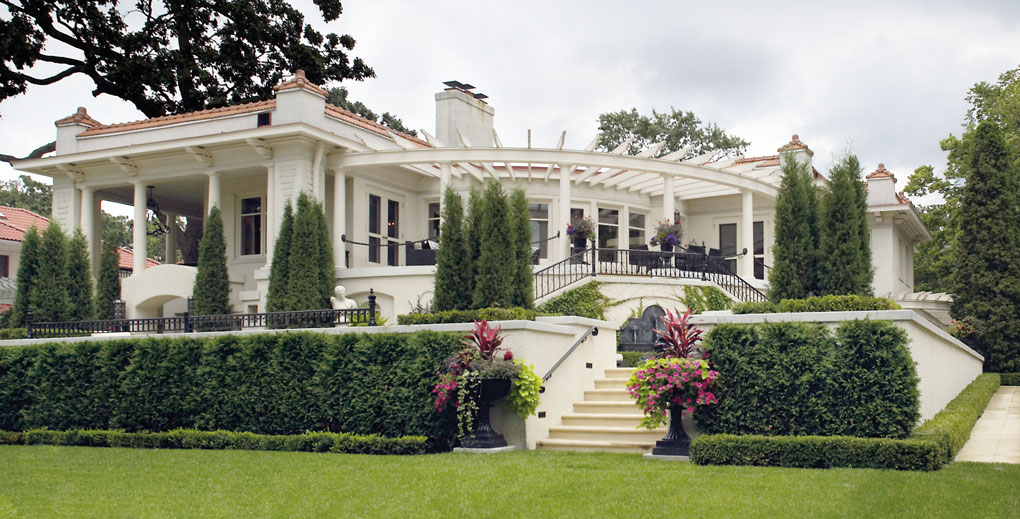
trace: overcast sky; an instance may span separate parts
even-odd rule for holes
[[[526,145],[527,129],[532,129],[534,146],[551,148],[565,129],[567,148],[583,148],[595,135],[598,114],[633,107],[645,112],[675,108],[689,111],[751,142],[747,156],[772,154],[796,132],[815,152],[815,166],[826,173],[834,155],[849,145],[870,173],[880,161],[898,176],[901,188],[910,172],[922,163],[944,169],[945,155],[938,147],[939,140],[960,130],[967,107],[964,96],[976,81],[994,82],[1001,72],[1020,66],[1020,1],[838,2],[701,2],[657,1],[609,2],[501,1],[497,2],[345,1],[343,17],[325,26],[309,0],[296,0],[313,22],[325,30],[352,35],[357,41],[354,53],[375,69],[377,78],[347,84],[352,96],[378,113],[390,111],[412,128],[434,130],[434,95],[448,79],[474,84],[496,110],[495,125],[505,146]],[[0,140],[3,152],[21,155],[55,138],[54,121],[85,105],[92,116],[105,124],[141,118],[131,105],[108,96],[92,98],[90,80],[77,77],[52,86],[31,88],[28,94],[0,103]],[[0,163],[0,179],[12,178],[14,171]]]

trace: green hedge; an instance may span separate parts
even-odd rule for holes
[[[776,466],[806,468],[824,468],[843,467],[911,470],[937,470],[940,466],[938,449],[933,443],[920,440],[900,440],[881,438],[864,438],[844,436],[776,436],[719,434],[715,435],[699,435],[691,444],[691,461],[697,464]]]
[[[1020,386],[1020,373],[1000,373],[1001,385],[1008,386]]]
[[[646,356],[650,355],[650,353],[639,352],[631,351],[622,351],[618,352],[623,356],[623,362],[626,367],[636,367],[643,361]]]
[[[386,437],[427,436],[430,450],[448,449],[456,433],[456,416],[435,413],[431,391],[436,373],[450,355],[461,348],[460,334],[422,331],[414,334],[321,334],[309,332],[192,338],[154,338],[50,344],[0,348],[0,430],[54,429],[122,429],[129,432],[186,429],[241,431],[273,435],[299,434],[309,430],[381,435]]]
[[[498,321],[511,320],[534,320],[536,316],[535,310],[516,307],[511,308],[487,308],[475,310],[452,310],[421,314],[404,314],[398,316],[398,325],[413,325],[459,323],[470,323],[476,320]]]
[[[714,368],[720,372],[715,392],[720,404],[707,407],[699,416],[699,423],[707,433],[752,434],[775,436],[840,436],[905,438],[919,418],[918,378],[906,344],[907,339],[904,331],[887,321],[858,320],[841,323],[834,333],[824,325],[809,323],[765,323],[749,325],[726,324],[715,327],[707,336],[704,344]]]
[[[897,310],[902,308],[892,300],[886,298],[852,295],[839,296],[830,295],[800,299],[783,299],[779,303],[767,302],[752,302],[738,303],[732,307],[733,314],[774,313],[824,312],[837,311],[861,311],[884,310]]]
[[[911,438],[930,441],[938,446],[941,463],[947,463],[952,460],[969,438],[974,425],[985,409],[992,396],[1000,385],[1000,374],[987,373],[979,376],[941,411],[916,429]]]
[[[539,305],[536,309],[541,314],[571,315],[605,320],[605,309],[613,305],[607,297],[600,292],[598,282],[592,281],[582,286],[569,290]]]
[[[220,449],[351,453],[356,454],[422,454],[426,452],[427,440],[424,436],[408,436],[396,438],[388,438],[376,435],[360,435],[344,433],[315,432],[293,435],[263,435],[246,432],[185,430],[181,429],[165,432],[128,432],[113,430],[91,430],[75,429],[64,431],[55,431],[40,429],[23,432],[0,432],[0,443],[30,445],[47,445],[137,448],[186,449]]]
[[[27,328],[0,328],[0,340],[10,340],[23,339],[27,338]]]

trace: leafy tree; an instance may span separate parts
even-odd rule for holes
[[[915,254],[915,289],[936,292],[950,292],[956,244],[960,230],[960,195],[971,168],[976,125],[987,119],[1000,127],[1012,164],[1020,160],[1020,71],[1020,67],[1002,73],[996,83],[979,82],[969,90],[966,99],[971,106],[966,115],[963,134],[959,137],[951,135],[940,142],[941,150],[948,152],[947,168],[944,173],[938,175],[930,165],[922,166],[914,171],[904,189],[906,193],[915,196],[935,195],[942,200],[921,208],[921,218],[933,235],[933,239],[920,245]]]
[[[448,185],[444,192],[444,202],[439,239],[439,247],[436,253],[436,268],[433,307],[435,311],[456,310],[471,308],[471,267],[465,239],[464,217],[461,197]]]
[[[468,202],[468,212],[465,219],[464,230],[469,270],[468,277],[470,281],[469,290],[464,294],[474,294],[475,282],[478,271],[478,263],[480,256],[481,242],[483,238],[481,227],[482,223],[482,215],[484,211],[484,202],[481,191],[473,187],[470,191]]]
[[[266,303],[266,310],[270,312],[284,311],[286,307],[289,271],[289,258],[294,221],[293,209],[289,199],[285,205],[279,234],[275,243],[269,281]]]
[[[1020,247],[1020,204],[1016,194],[1020,184],[1015,166],[1011,171],[1010,154],[1001,130],[994,122],[986,120],[979,123],[972,133],[969,172],[966,183],[960,193],[959,233],[955,250],[955,268],[952,280],[954,299],[951,311],[955,319],[971,318],[974,322],[976,347],[985,355],[986,371],[1020,372],[1020,257],[1016,254]]]
[[[119,257],[118,246],[115,242],[104,240],[102,243],[98,279],[95,297],[95,301],[93,306],[96,319],[113,319],[113,302],[119,300],[121,295],[121,281],[119,267]]]
[[[475,266],[475,283],[473,295],[473,307],[480,308],[493,306],[512,307],[514,298],[513,277],[516,273],[513,257],[514,244],[509,224],[509,210],[506,196],[499,182],[491,179],[487,184],[484,192],[479,224],[480,232],[479,256]]]
[[[413,136],[417,136],[417,132],[404,126],[402,120],[386,111],[380,116],[378,115],[361,102],[348,100],[349,93],[346,87],[342,87],[332,88],[328,90],[327,102],[347,110],[367,119],[374,121],[394,130]]]
[[[115,216],[101,210],[103,242],[113,242],[117,246],[129,248],[133,246],[132,221],[126,216]]]
[[[52,186],[33,180],[29,175],[20,175],[18,179],[0,182],[0,205],[11,207],[23,208],[44,216],[51,215],[52,195]]]
[[[662,141],[666,143],[654,156],[659,157],[682,149],[687,146],[693,145],[692,155],[698,155],[713,150],[723,150],[728,155],[735,155],[744,151],[750,143],[738,137],[726,134],[723,130],[713,123],[704,123],[691,112],[684,112],[671,107],[669,112],[658,112],[653,109],[651,116],[639,114],[636,108],[600,114],[599,119],[600,140],[597,147],[604,151],[612,150],[630,138],[635,138],[628,147],[628,154],[636,154],[654,144]]]
[[[862,170],[857,156],[848,153],[839,159],[830,172],[829,190],[822,196],[819,247],[818,270],[818,284],[820,295],[872,295],[873,266],[871,262],[870,231],[867,219],[867,204],[865,187],[861,178]]]
[[[816,292],[817,280],[818,222],[815,191],[808,165],[789,155],[783,162],[783,176],[776,201],[775,212],[775,244],[773,248],[773,267],[769,275],[769,299],[774,301],[805,298]]]
[[[73,321],[87,320],[92,318],[93,314],[92,307],[93,302],[92,277],[87,242],[86,238],[80,229],[76,229],[74,234],[69,243],[67,270],[69,279],[67,287],[70,304],[69,319]]]
[[[47,3],[31,0],[5,0],[0,26],[0,34],[17,36],[0,38],[0,54],[5,57],[0,73],[0,100],[25,92],[29,85],[48,85],[77,74],[84,74],[95,83],[94,95],[107,94],[129,101],[148,117],[195,110],[272,97],[272,87],[294,69],[305,69],[308,79],[316,83],[373,77],[374,71],[358,58],[348,59],[356,41],[348,35],[321,34],[305,23],[301,12],[284,0],[168,0],[124,4],[116,1],[86,0],[55,0]],[[338,0],[314,0],[326,22],[338,20],[343,8]],[[69,49],[66,53],[45,51],[52,44]]]
[[[20,261],[17,273],[17,291],[12,310],[9,324],[13,327],[25,326],[25,318],[27,311],[31,306],[31,291],[38,275],[39,263],[39,249],[41,239],[34,225],[25,233],[22,244],[20,256]]]
[[[304,192],[297,199],[297,209],[294,220],[290,251],[288,255],[288,271],[287,310],[316,310],[330,307],[329,299],[335,278],[331,275],[329,281],[325,280],[322,247],[328,244],[328,236],[323,237],[322,211],[320,206],[312,201]],[[332,272],[332,258],[329,257],[329,268]]]
[[[31,288],[30,300],[35,322],[64,321],[70,319],[71,301],[68,294],[69,285],[67,239],[57,222],[52,221],[42,235],[38,250],[37,263],[37,274]]]
[[[227,314],[231,312],[231,307],[229,303],[229,282],[226,261],[225,243],[221,213],[219,207],[213,206],[205,220],[205,226],[199,248],[199,253],[194,292],[194,314],[199,315],[214,315]]]
[[[514,264],[511,274],[511,279],[513,286],[511,305],[526,308],[533,307],[534,286],[533,281],[533,266],[532,240],[530,214],[526,194],[522,188],[518,187],[512,191],[510,199],[510,218],[508,223],[510,228],[513,241],[514,257]]]

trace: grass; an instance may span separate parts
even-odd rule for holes
[[[493,455],[446,454],[419,456],[379,456],[245,451],[157,450],[35,446],[0,446],[0,517],[554,517],[918,517],[928,519],[943,517],[1020,518],[1020,465],[956,463],[932,473],[859,469],[825,470],[716,466],[646,460],[634,455],[528,452]]]

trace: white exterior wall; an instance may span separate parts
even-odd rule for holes
[[[931,418],[940,411],[982,372],[983,357],[973,350],[941,329],[911,310],[888,311],[795,313],[729,315],[712,313],[693,316],[692,322],[707,332],[717,324],[729,323],[740,324],[793,321],[821,323],[834,328],[844,321],[863,319],[891,321],[906,332],[909,340],[907,346],[914,361],[919,379],[920,405],[920,424]]]
[[[898,293],[901,293],[899,280],[900,250],[901,244],[897,233],[891,221],[871,225],[871,238],[872,262],[874,269],[873,287],[875,295],[881,297],[891,297]]]

